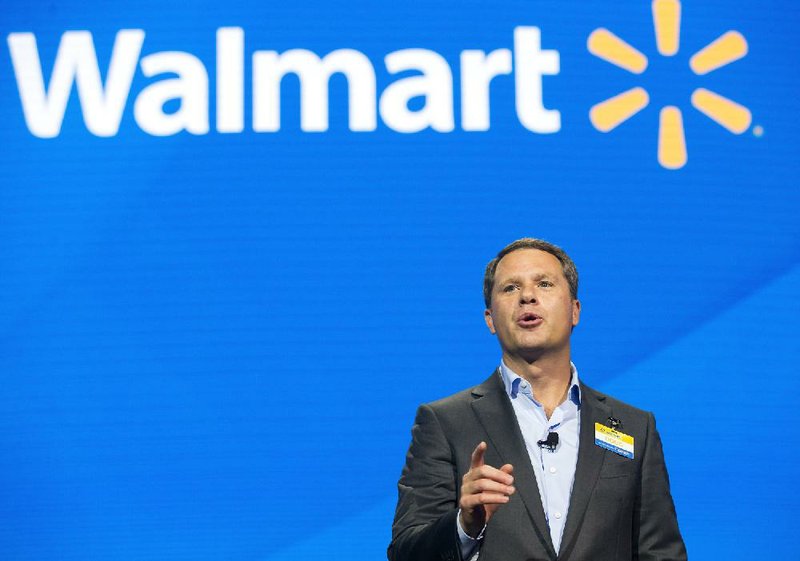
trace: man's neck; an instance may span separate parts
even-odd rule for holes
[[[569,355],[554,357],[540,357],[532,361],[504,354],[503,360],[507,367],[524,379],[530,384],[534,398],[543,405],[548,419],[552,414],[553,410],[561,404],[566,398],[572,376]]]

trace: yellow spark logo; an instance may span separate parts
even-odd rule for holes
[[[645,89],[636,87],[594,105],[590,110],[589,116],[594,127],[601,132],[609,132],[649,105],[649,95]],[[698,88],[691,94],[691,103],[698,110],[723,127],[736,135],[746,131],[751,123],[751,113],[747,108],[716,93],[703,88]],[[684,166],[688,159],[681,110],[675,106],[665,106],[660,111],[658,139],[658,161],[666,169],[678,169]],[[606,29],[599,28],[592,32],[587,41],[588,50],[595,56],[635,74],[642,74],[648,66],[648,57]],[[692,56],[689,63],[691,70],[698,75],[704,75],[744,57],[749,49],[745,39],[738,31],[728,31]],[[653,0],[652,11],[658,52],[664,56],[673,56],[679,51],[681,6],[679,0]]]

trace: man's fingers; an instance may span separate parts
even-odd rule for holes
[[[491,492],[509,495],[515,493],[515,487],[487,479],[478,479],[478,480],[466,482],[462,489],[462,494],[467,495],[478,494],[484,492]]]
[[[470,481],[476,481],[482,479],[487,479],[508,485],[512,484],[514,479],[511,474],[488,465],[480,465],[482,466],[472,468],[464,477],[464,482],[465,484]]]
[[[463,509],[471,510],[479,506],[495,504],[504,504],[510,501],[510,497],[507,495],[499,493],[484,492],[484,493],[461,496],[460,507]]]
[[[505,464],[499,469],[489,466],[485,464],[485,454],[488,447],[485,441],[481,441],[476,447],[472,453],[471,458],[471,470],[464,476],[464,481],[486,478],[508,485],[513,484],[513,466],[510,464]]]
[[[481,441],[476,447],[472,453],[471,458],[471,468],[476,468],[484,465],[484,457],[487,446],[486,442]]]
[[[506,464],[500,469],[485,464],[485,453],[487,449],[487,443],[483,441],[476,446],[471,456],[471,468],[464,476],[461,489],[461,498],[459,502],[461,508],[467,511],[472,512],[485,505],[499,505],[507,503],[514,492],[512,472],[513,468],[510,464]]]

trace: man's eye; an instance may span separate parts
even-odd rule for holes
[[[513,285],[508,285],[503,288],[503,291],[506,292],[510,292],[516,289],[517,287],[517,285],[511,284]]]
[[[540,287],[552,287],[553,285],[553,283],[549,281],[540,281],[539,284]]]

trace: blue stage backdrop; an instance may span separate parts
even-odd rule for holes
[[[416,406],[481,381],[500,361],[496,342],[482,324],[482,268],[501,246],[521,236],[542,237],[564,246],[580,267],[583,316],[574,336],[574,359],[585,382],[655,412],[663,436],[680,522],[692,560],[795,559],[800,490],[797,482],[800,252],[798,8],[785,1],[485,2],[245,1],[129,2],[8,0],[0,13],[0,377],[0,557],[5,560],[379,560],[385,556],[399,475]]]

